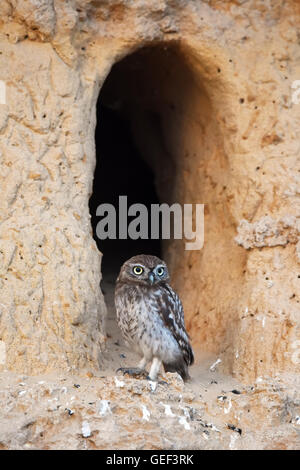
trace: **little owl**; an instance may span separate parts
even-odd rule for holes
[[[115,295],[115,302],[117,317],[117,321],[127,345],[136,351],[142,358],[137,368],[120,368],[124,373],[135,374],[143,373],[148,362],[152,361],[148,378],[155,381],[162,363],[166,372],[178,372],[185,381],[189,379],[188,366],[193,364],[194,356],[185,327],[183,307],[179,297],[168,284],[169,278],[168,270],[165,262],[155,256],[147,255],[137,255],[125,262],[121,268],[116,284]]]

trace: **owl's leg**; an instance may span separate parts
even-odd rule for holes
[[[157,376],[162,363],[162,361],[156,357],[154,357],[152,362],[149,374],[149,379],[153,381],[155,381],[157,380]]]
[[[145,367],[148,361],[147,361],[146,357],[143,357],[139,363],[138,366],[139,369],[144,370],[145,370]]]

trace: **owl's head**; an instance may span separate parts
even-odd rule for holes
[[[138,255],[131,258],[124,263],[121,268],[120,273],[118,277],[117,282],[127,282],[140,284],[150,286],[156,285],[162,282],[169,282],[169,275],[167,267],[165,262],[155,256],[149,255]]]

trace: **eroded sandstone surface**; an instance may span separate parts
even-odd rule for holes
[[[2,0],[0,6],[0,343],[0,370],[29,375],[87,370],[98,373],[105,345],[105,318],[107,309],[99,285],[101,278],[101,257],[92,236],[88,203],[91,194],[95,161],[96,104],[100,89],[112,71],[106,101],[118,99],[127,118],[131,120],[137,145],[155,171],[159,196],[162,200],[205,204],[205,244],[200,252],[185,251],[183,243],[176,241],[165,246],[164,255],[171,268],[173,283],[183,300],[187,325],[195,350],[210,353],[221,358],[223,371],[247,385],[264,376],[270,385],[274,377],[297,377],[300,362],[299,307],[300,298],[299,231],[299,147],[300,109],[294,84],[300,78],[299,5],[297,1],[217,1],[157,0],[153,1],[27,0]],[[72,419],[80,431],[80,419],[59,411],[57,420]],[[159,117],[159,128],[150,129],[150,113]],[[22,395],[13,406],[24,407]],[[94,445],[101,446],[101,434],[96,433],[98,441]],[[112,394],[112,381],[105,385]],[[15,445],[4,439],[4,447]],[[78,447],[88,440],[72,443]],[[34,433],[33,444],[40,446]],[[33,384],[32,400],[37,392]]]

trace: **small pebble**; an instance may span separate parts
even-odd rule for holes
[[[227,396],[219,396],[216,398],[220,401],[225,401],[227,398]]]
[[[238,432],[241,436],[242,432],[242,429],[235,426],[231,424],[227,424],[227,428],[236,432]]]

